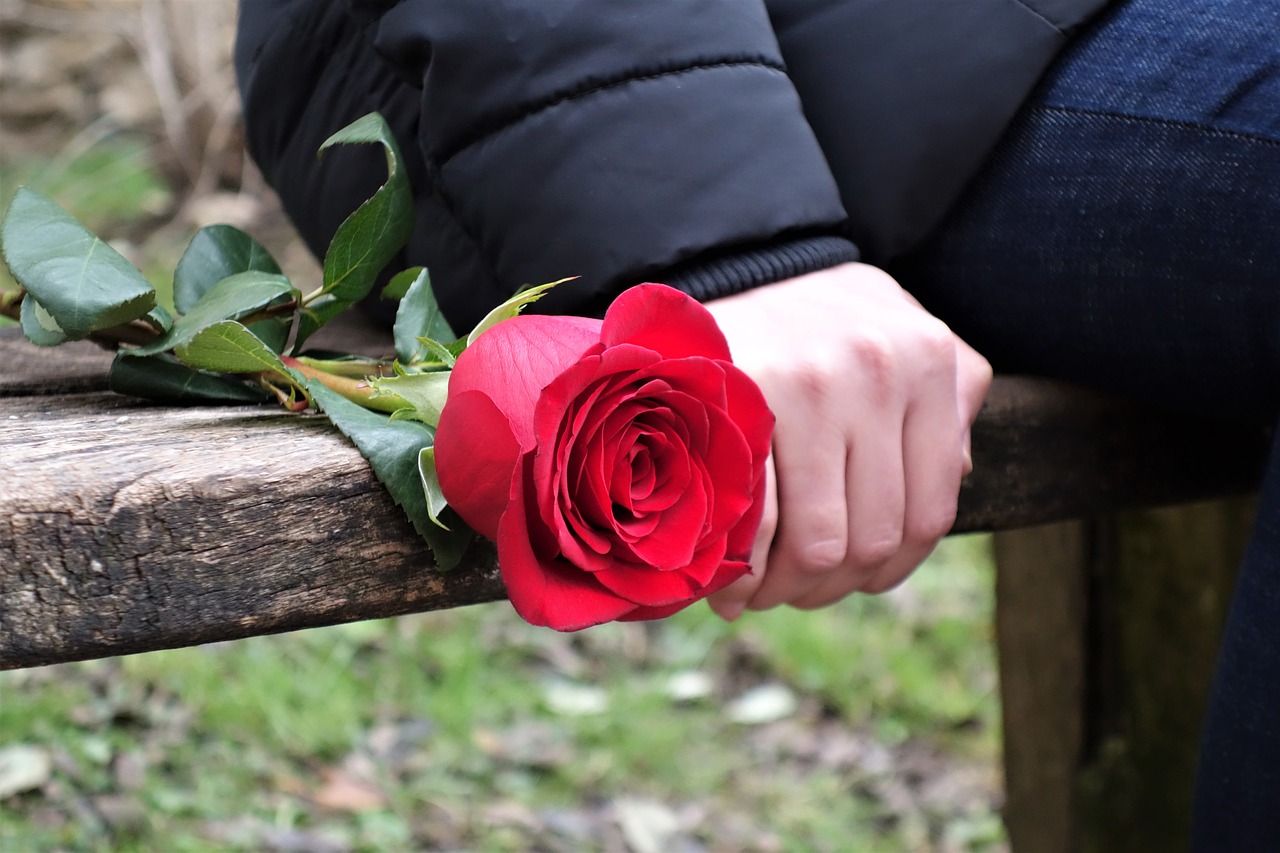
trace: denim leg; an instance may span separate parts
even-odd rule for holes
[[[1222,647],[1201,745],[1196,792],[1193,849],[1202,853],[1258,851],[1264,853],[1280,850],[1280,440],[1272,448],[1256,525],[1242,565]]]
[[[1049,74],[986,168],[934,239],[890,268],[920,300],[1002,369],[1058,376],[1213,416],[1270,421],[1280,407],[1280,8],[1276,0],[1128,0],[1083,35]]]
[[[1273,0],[1127,0],[1089,28],[1048,74],[986,168],[938,234],[890,269],[928,307],[1002,369],[1061,377],[1203,415],[1273,423],[1280,408],[1280,4]],[[1280,851],[1280,451],[1279,444],[1270,461],[1254,536],[1244,562],[1221,654],[1201,749],[1195,820],[1196,849],[1207,851]]]

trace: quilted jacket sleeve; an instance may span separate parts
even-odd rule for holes
[[[787,75],[762,0],[347,0],[352,18],[375,50],[422,96],[417,142],[425,161],[429,190],[419,208],[419,228],[438,289],[452,314],[469,317],[526,284],[580,275],[542,306],[557,311],[596,311],[622,287],[645,279],[664,280],[704,300],[856,258],[857,250],[842,236],[845,217],[836,185]]]

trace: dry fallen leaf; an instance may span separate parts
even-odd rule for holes
[[[339,769],[331,768],[322,772],[324,781],[322,787],[311,797],[317,805],[330,810],[350,812],[361,812],[378,810],[387,807],[387,799],[378,786],[371,781],[353,776]]]

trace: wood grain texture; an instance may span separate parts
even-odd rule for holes
[[[1002,812],[1012,850],[1042,853],[1070,853],[1080,849],[1077,790],[1083,757],[1088,674],[1089,580],[1093,559],[1090,523],[1069,521],[998,533],[994,538],[997,569],[996,592],[996,641],[1000,672],[1005,802]]]
[[[184,645],[497,599],[503,595],[491,548],[477,546],[465,561],[466,569],[446,574],[432,571],[429,553],[351,445],[319,418],[298,418],[263,409],[154,408],[105,394],[76,397],[30,398],[4,408],[0,423],[0,664],[8,668]]]
[[[0,328],[0,412],[7,408],[6,397],[38,394],[59,394],[107,390],[107,371],[113,358],[111,353],[91,343],[85,342],[68,343],[56,348],[44,348],[31,345],[22,338],[17,327]]]
[[[477,542],[458,571],[442,574],[432,570],[427,551],[351,445],[321,419],[286,415],[268,407],[162,407],[101,393],[67,393],[56,351],[38,351],[0,329],[0,388],[11,389],[0,401],[0,669],[136,652],[493,600],[504,595],[491,546]],[[1100,512],[1119,506],[1173,502],[1248,491],[1256,484],[1266,443],[1261,431],[1190,422],[1043,380],[1001,377],[974,431],[975,472],[962,492],[956,531],[1013,527]],[[99,380],[108,362],[94,352],[75,356],[96,359]],[[87,365],[81,373],[88,384],[95,374]]]

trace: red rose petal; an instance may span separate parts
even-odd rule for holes
[[[511,422],[513,431],[523,450],[533,449],[544,436],[535,434],[535,408],[545,387],[581,360],[584,354],[597,344],[601,321],[571,316],[522,315],[504,321],[486,331],[459,356],[450,379],[450,396],[476,390],[486,394]]]
[[[702,405],[718,408],[726,408],[725,372],[733,366],[722,361],[698,357],[691,357],[664,361],[648,368],[637,378],[641,380],[663,382],[672,389],[689,395],[699,400]]]
[[[539,524],[537,514],[529,512],[533,486],[533,458],[526,453],[510,489],[510,504],[499,526],[497,541],[500,569],[511,602],[522,618],[531,623],[563,631],[572,631],[614,620],[634,609],[634,604],[615,595],[599,584],[592,574],[577,569],[557,558],[540,559],[531,543],[530,524]]]
[[[680,570],[701,587],[710,585],[720,569],[720,565],[725,559],[727,536],[723,534],[715,534],[704,539],[690,563]]]
[[[646,535],[638,537],[629,543],[629,549],[637,560],[660,569],[678,569],[690,563],[703,536],[709,508],[709,495],[703,479],[696,476],[690,479],[688,488],[684,490],[675,504],[661,513],[661,521]]]
[[[738,368],[730,364],[724,364],[726,396],[726,410],[729,416],[742,432],[758,462],[762,467],[770,451],[775,418],[757,384]]]
[[[624,616],[618,617],[617,622],[642,621],[665,618],[722,589],[751,571],[750,566],[745,562],[727,560],[722,562],[712,582],[698,593],[697,597],[688,601],[655,607],[638,607]]]
[[[648,567],[630,565],[595,573],[594,578],[613,593],[638,605],[653,607],[688,601],[700,594],[702,584],[696,584],[681,571],[658,571]]]
[[[633,344],[653,350],[668,359],[696,356],[730,360],[728,343],[711,314],[698,302],[682,292],[661,284],[642,284],[628,289],[617,297],[606,312],[599,338],[608,348],[624,344]]]
[[[726,556],[733,559],[748,560],[754,545],[755,538],[763,516],[765,490],[766,492],[766,472],[762,468],[753,489],[753,501],[736,525],[731,529],[727,538],[725,549]]]
[[[711,433],[716,437],[708,445],[703,461],[715,486],[715,500],[711,523],[717,529],[726,530],[738,521],[753,501],[756,472],[756,463],[745,438],[735,422],[723,411],[709,409],[707,413],[711,422]]]
[[[448,502],[471,527],[491,541],[496,538],[500,518],[506,507],[513,477],[520,455],[520,448],[508,419],[484,393],[474,390],[451,396],[442,412],[434,441],[437,469],[441,487]]]

